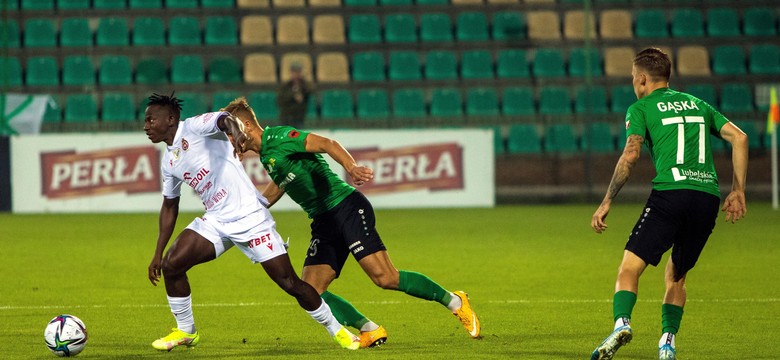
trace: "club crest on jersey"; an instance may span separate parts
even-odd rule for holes
[[[272,173],[273,173],[275,165],[275,158],[269,158],[266,165],[266,169],[269,174]]]
[[[182,149],[185,151],[187,151],[189,147],[189,145],[186,139],[182,139]]]
[[[181,154],[181,150],[179,148],[175,148],[172,153],[173,153],[173,156],[174,160],[178,160]]]
[[[291,138],[295,138],[299,137],[300,134],[301,133],[295,130],[293,130],[289,132],[288,136]]]

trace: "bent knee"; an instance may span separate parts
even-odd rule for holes
[[[390,290],[394,290],[398,289],[399,285],[399,278],[397,274],[387,273],[383,273],[371,277],[374,284],[383,289]]]

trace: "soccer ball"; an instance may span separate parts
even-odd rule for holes
[[[72,315],[64,314],[52,319],[48,324],[44,333],[44,338],[47,346],[51,352],[60,357],[66,357],[75,356],[81,352],[87,344],[88,336],[84,323],[78,318]]]

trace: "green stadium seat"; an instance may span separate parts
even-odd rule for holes
[[[21,86],[23,82],[22,79],[22,67],[18,58],[14,57],[8,57],[2,56],[0,59],[0,87],[5,88],[6,86],[15,87]]]
[[[350,119],[354,117],[353,107],[354,103],[352,95],[348,90],[333,89],[331,90],[326,90],[322,92],[321,107],[321,119]]]
[[[62,122],[62,108],[58,96],[51,96],[49,101],[47,103],[45,111],[44,109],[43,122],[45,123],[52,124],[56,124]]]
[[[29,19],[25,21],[24,30],[24,47],[30,48],[37,47],[57,47],[57,40],[56,33],[53,22],[49,19],[43,18],[35,18],[33,19]]]
[[[360,89],[357,94],[357,117],[362,118],[371,119],[384,118],[388,117],[390,112],[387,92],[382,89]]]
[[[93,95],[89,94],[75,94],[67,96],[64,114],[64,121],[67,123],[86,123],[97,122],[98,118],[98,106]]]
[[[21,10],[44,11],[49,11],[54,10],[54,0],[21,0]]]
[[[183,92],[179,93],[175,93],[176,97],[182,101],[182,108],[180,116],[182,120],[208,112],[209,108],[205,101],[202,93],[198,92]]]
[[[171,67],[170,71],[171,75],[171,82],[175,84],[194,84],[203,83],[205,80],[203,58],[199,55],[174,55],[171,62]]]
[[[749,52],[749,60],[748,67],[751,74],[770,75],[780,74],[780,49],[777,45],[771,44],[760,44],[758,45],[751,45]]]
[[[127,21],[127,19],[123,17],[105,17],[100,19],[96,33],[96,44],[99,46],[125,46],[129,45],[129,31]]]
[[[208,72],[208,82],[220,84],[237,84],[242,83],[241,65],[237,59],[230,57],[216,57],[211,60]]]
[[[494,148],[494,154],[499,155],[505,153],[505,139],[503,138],[501,128],[497,126],[493,126],[486,128],[492,130],[493,134],[494,142],[493,140]]]
[[[57,8],[63,10],[85,10],[91,8],[90,0],[57,0]]]
[[[307,105],[307,112],[306,116],[305,123],[312,121],[318,118],[319,117],[318,110],[318,104],[316,98],[312,96],[312,97],[309,98]]]
[[[135,71],[136,72],[135,79],[136,83],[144,85],[156,85],[168,83],[167,67],[161,59],[157,58],[143,58],[138,60]]]
[[[127,4],[126,0],[93,0],[93,7],[96,9],[122,9],[126,8]]]
[[[201,45],[201,32],[199,20],[197,18],[189,16],[176,16],[169,19],[168,30],[168,43],[171,45]]]
[[[201,4],[203,8],[207,9],[222,8],[234,8],[235,6],[234,0],[201,0]]]
[[[535,51],[532,70],[535,77],[542,78],[561,78],[566,76],[564,57],[559,49],[547,48],[540,48]]]
[[[709,37],[736,37],[742,35],[739,26],[739,15],[735,9],[723,7],[712,8],[707,11],[707,33]]]
[[[135,46],[164,46],[166,41],[165,36],[165,25],[161,17],[136,17],[133,23],[132,44]]]
[[[677,8],[672,11],[671,32],[672,37],[679,38],[691,38],[702,37],[705,35],[704,30],[704,21],[702,12],[700,10],[691,8]]]
[[[19,7],[18,0],[0,0],[0,7],[7,9],[9,11],[15,11],[19,9]]]
[[[26,74],[25,83],[29,86],[57,86],[60,84],[59,75],[59,69],[56,58],[52,56],[37,56],[28,58],[26,64]]]
[[[728,113],[749,113],[755,111],[753,103],[754,99],[750,85],[743,83],[728,83],[723,85],[722,85],[720,93],[720,111]]]
[[[444,13],[423,13],[420,18],[420,38],[422,42],[449,42],[453,41],[452,26],[452,22],[449,16]]]
[[[457,117],[463,115],[462,104],[462,98],[458,89],[454,88],[437,88],[432,91],[430,109],[430,115],[434,117]]]
[[[118,56],[106,55],[101,58],[100,68],[98,72],[98,83],[103,86],[108,85],[129,85],[133,83],[132,67],[129,57],[120,55]]]
[[[239,97],[242,96],[240,92],[236,91],[218,91],[212,94],[211,111],[216,112],[228,105],[230,102]]]
[[[525,50],[509,49],[503,49],[498,52],[497,56],[496,65],[497,69],[496,70],[498,78],[516,79],[519,78],[529,78],[530,74]]]
[[[601,55],[598,49],[594,48],[572,48],[569,55],[569,76],[576,77],[584,77],[588,75],[595,77],[599,77],[603,76],[602,63]]]
[[[629,106],[633,104],[637,99],[632,86],[630,85],[615,85],[610,90],[610,112],[618,114],[625,114]]]
[[[376,0],[344,0],[343,2],[345,6],[358,6],[363,7],[376,6],[377,4]]]
[[[511,87],[505,89],[502,99],[502,113],[507,116],[532,116],[536,113],[534,101],[534,92],[532,87],[528,86],[521,87]]]
[[[413,5],[413,4],[412,0],[379,0],[379,4],[383,6],[409,6]]]
[[[700,99],[713,106],[717,105],[717,94],[715,88],[712,84],[694,84],[686,87],[685,92],[694,96]]]
[[[258,120],[267,121],[274,121],[278,119],[279,115],[279,111],[276,99],[276,91],[256,91],[250,93],[247,99],[249,104],[254,110]]]
[[[417,80],[421,79],[420,66],[420,62],[418,54],[416,51],[392,51],[389,56],[389,67],[388,74],[390,80]]]
[[[136,111],[136,101],[131,93],[123,92],[111,92],[103,94],[102,99],[102,110],[101,119],[105,122],[135,122],[138,118]]]
[[[353,54],[352,60],[352,79],[357,82],[376,81],[385,81],[385,61],[383,56],[380,52],[374,51]]]
[[[758,131],[756,121],[748,121],[734,121],[734,124],[742,130],[748,137],[748,148],[752,150],[756,150],[762,148],[760,132]],[[763,125],[766,123],[762,122],[760,123]]]
[[[206,18],[204,33],[205,45],[234,45],[238,44],[238,26],[236,20],[231,16],[210,16]]]
[[[499,115],[499,111],[498,96],[494,88],[482,87],[477,88],[469,88],[466,92],[466,114],[472,116],[495,116]]]
[[[492,36],[493,40],[502,41],[511,41],[524,40],[526,37],[526,27],[525,20],[519,12],[511,11],[501,11],[494,14],[492,24]]]
[[[555,124],[547,127],[545,133],[544,140],[543,140],[545,152],[566,153],[574,153],[578,151],[578,148],[573,127],[569,124]]]
[[[349,17],[348,28],[348,41],[352,43],[361,44],[377,44],[382,42],[380,21],[378,15],[368,14],[361,15],[352,15]]]
[[[712,68],[713,72],[717,75],[742,75],[747,74],[745,55],[741,46],[737,45],[722,45],[720,46],[716,46],[713,51]]]
[[[489,40],[488,21],[484,12],[463,12],[458,14],[456,20],[456,39],[459,41],[485,41]]]
[[[449,4],[449,0],[416,0],[416,5],[420,6],[443,5],[447,5]]]
[[[600,115],[608,114],[609,110],[607,106],[607,100],[606,89],[602,86],[595,85],[588,87],[582,86],[577,88],[575,100],[575,112],[579,114]]]
[[[507,141],[507,152],[511,154],[538,154],[542,152],[541,143],[541,139],[535,125],[529,124],[514,124],[509,127],[509,133]]]
[[[548,86],[543,88],[539,92],[539,113],[542,115],[567,115],[572,113],[569,92],[567,88],[562,86]]]
[[[199,5],[198,4],[198,0],[165,0],[165,7],[171,9],[197,9]]]
[[[615,152],[615,139],[612,133],[610,124],[605,122],[593,122],[586,124],[583,136],[582,137],[582,148],[596,152]]]
[[[393,114],[395,117],[406,118],[422,118],[426,116],[425,95],[421,89],[400,89],[393,92]]]
[[[129,0],[129,7],[139,9],[158,9],[163,8],[162,0]]]
[[[68,55],[63,59],[62,80],[63,85],[78,85],[80,86],[95,85],[95,70],[94,65],[90,57],[79,55]]]
[[[453,80],[458,78],[457,67],[457,60],[454,53],[450,51],[439,50],[429,51],[426,55],[424,71],[425,73],[425,78],[429,80]]]
[[[60,44],[64,47],[87,47],[93,45],[92,32],[89,26],[89,22],[87,18],[66,18],[62,20],[60,28]]]
[[[635,12],[634,36],[637,38],[665,38],[669,37],[666,17],[663,10],[657,9],[640,9]]]
[[[18,48],[20,45],[20,31],[18,22],[14,19],[8,18],[0,19],[0,23],[2,27],[0,30],[1,31],[5,30],[0,35],[4,34],[5,38],[0,38],[3,44],[7,44],[7,47],[12,48]]]
[[[743,34],[749,36],[772,36],[776,35],[775,16],[776,10],[775,8],[755,7],[751,7],[746,9],[743,15]]]
[[[491,53],[485,50],[467,50],[462,53],[461,64],[461,78],[466,79],[491,79],[494,77],[493,70],[493,61]]]
[[[385,41],[389,43],[416,43],[417,41],[416,23],[413,15],[409,14],[393,14],[385,16]]]

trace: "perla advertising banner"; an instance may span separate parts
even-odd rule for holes
[[[17,213],[78,212],[157,212],[162,202],[160,168],[160,160],[164,144],[152,144],[141,134],[51,134],[16,136],[11,141],[12,210]],[[357,188],[369,197],[376,208],[465,207],[490,207],[495,205],[493,130],[471,129],[449,129],[419,130],[313,131],[318,134],[338,140],[353,156],[358,163],[374,169],[374,180]],[[256,154],[247,154],[243,161],[247,174],[260,191],[271,181]],[[192,189],[182,189],[180,211],[205,211],[202,202]],[[292,210],[300,208],[286,196],[272,207],[276,210]],[[345,179],[345,170],[327,155],[323,155],[335,173]]]

